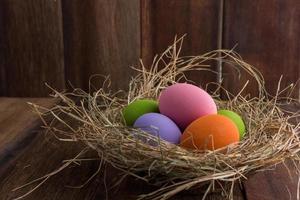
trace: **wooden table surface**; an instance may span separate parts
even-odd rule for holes
[[[34,184],[17,191],[12,190],[22,185],[53,171],[62,165],[63,160],[72,158],[80,152],[80,144],[75,144],[71,143],[67,145],[62,142],[58,142],[51,134],[47,134],[40,128],[41,124],[40,120],[30,109],[26,102],[33,102],[48,107],[54,104],[53,99],[45,98],[0,98],[0,200],[8,200],[13,199],[25,193],[35,186]],[[125,199],[136,199],[137,195],[152,191],[154,188],[132,178],[126,178],[119,187],[111,189],[112,184],[120,178],[120,173],[116,170],[106,165],[106,173],[99,173],[95,178],[82,188],[70,188],[82,184],[98,169],[99,161],[89,161],[87,162],[81,162],[80,165],[73,165],[64,170],[60,173],[52,177],[39,188],[24,199],[35,200],[78,200]],[[298,175],[294,166],[288,160],[285,165],[289,168],[289,172],[283,164],[278,165],[272,169],[254,174],[240,185],[235,188],[234,199],[241,200],[274,200],[297,199]],[[181,199],[188,200],[201,199],[203,193],[201,189],[190,191],[185,191],[170,199]],[[225,199],[216,194],[211,194],[207,199]],[[299,110],[299,106],[294,106],[293,110]],[[92,151],[90,157],[94,156]]]

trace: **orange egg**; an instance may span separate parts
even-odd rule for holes
[[[234,123],[228,118],[224,116],[216,114],[211,115],[207,115],[199,118],[192,122],[185,130],[182,136],[181,135],[181,139],[180,146],[191,149],[196,149],[203,150],[207,149],[209,150],[213,150],[224,147],[228,145],[239,141],[239,133],[238,129]]]

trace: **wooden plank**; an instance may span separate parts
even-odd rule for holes
[[[11,199],[19,196],[30,190],[35,184],[22,190],[14,192],[12,190],[17,187],[51,172],[62,165],[62,161],[65,159],[71,159],[79,152],[82,146],[79,145],[65,144],[63,149],[59,144],[56,139],[40,132],[37,137],[33,140],[31,145],[29,148],[25,149],[23,153],[15,163],[11,164],[5,174],[2,175],[0,184],[1,192],[0,197],[4,199]],[[92,199],[92,196],[96,195],[93,191],[102,183],[99,181],[94,182],[96,183],[89,185],[92,191],[89,195],[84,191],[87,189],[73,189],[65,187],[67,185],[80,185],[92,175],[92,172],[97,170],[97,163],[93,162],[87,164],[84,161],[81,166],[77,168],[71,167],[73,168],[68,169],[59,175],[54,177],[56,179],[51,179],[38,190],[33,193],[26,199],[43,199],[47,200],[54,199]],[[102,197],[98,195],[99,199],[103,199]]]
[[[218,21],[220,9],[220,1],[216,0],[211,1],[197,0],[188,0],[184,1],[172,0],[167,1],[155,0],[142,0],[141,9],[141,22],[142,36],[141,40],[142,44],[142,57],[145,63],[145,65],[149,67],[155,54],[161,54],[167,47],[173,43],[175,35],[180,36],[187,34],[182,50],[182,55],[199,55],[218,48]],[[188,77],[197,83],[202,85],[204,87],[206,83],[212,81],[217,82],[217,76],[211,72],[199,72],[201,73],[195,72],[189,73]],[[211,63],[213,70],[216,70],[216,63]]]
[[[54,104],[55,99],[49,98],[0,98],[0,134],[1,132],[0,139],[0,149],[13,141],[17,137],[21,134],[25,134],[34,127],[37,122],[40,121],[38,115],[34,113],[30,106],[26,102],[30,102],[38,104],[42,106],[48,107]]]
[[[133,72],[128,66],[136,65],[140,56],[140,7],[139,0],[92,0],[86,1],[62,0],[64,36],[64,44],[66,75],[66,81],[68,81],[76,87],[84,88],[86,91],[89,87],[89,80],[90,76],[95,74],[110,75],[112,80],[111,85],[114,90],[128,88],[128,83]],[[104,79],[98,78],[92,82],[98,89],[102,84]]]
[[[0,67],[0,96],[4,96],[2,95],[6,94],[6,80],[4,67]],[[3,30],[2,32],[0,28],[0,66],[4,66],[4,54],[5,50],[4,45],[4,35]],[[3,9],[1,5],[0,8],[0,27],[3,27],[4,25],[4,20]]]
[[[243,1],[233,0],[231,1],[225,1],[224,13],[224,27],[223,48],[231,49],[237,44],[236,50],[243,58],[247,62],[253,65],[260,70],[265,78],[267,90],[274,94],[277,88],[277,84],[281,75],[283,75],[282,88],[298,80],[300,76],[300,56],[299,58],[300,45],[298,41],[298,37],[300,33],[300,24],[297,22],[300,17],[300,2],[296,0],[281,1],[277,0],[262,1],[256,0],[245,0]],[[250,86],[245,91],[245,93],[257,94],[257,86],[252,78],[243,73],[240,81],[235,71],[225,66],[224,70],[224,86],[236,94],[248,79],[251,81]],[[299,98],[299,85],[293,96]]]
[[[0,98],[0,167],[0,174],[4,171],[4,167],[19,153],[28,145],[29,145],[32,139],[36,136],[36,132],[41,124],[39,117],[35,114],[27,103],[30,102],[38,104],[42,106],[49,107],[53,105],[56,100],[48,98],[24,98],[20,99],[16,98]]]
[[[61,5],[60,0],[53,1],[45,0],[29,0],[25,1],[11,0],[2,0],[0,3],[0,39],[1,45],[0,58],[4,59],[0,63],[1,74],[0,79],[1,90],[0,94],[3,96],[48,96],[49,91],[45,86],[45,81],[56,88],[60,89],[64,88],[63,44],[62,37],[61,14]]]
[[[298,188],[299,174],[297,171],[296,167],[300,168],[298,163],[296,166],[290,161],[286,161],[286,167],[282,164],[278,165],[272,169],[261,172],[251,176],[244,184],[245,189],[247,198],[247,200],[264,200],[285,199],[297,199],[297,192]]]

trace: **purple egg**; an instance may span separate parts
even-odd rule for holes
[[[148,113],[141,116],[135,121],[134,126],[134,127],[139,128],[148,133],[154,136],[159,136],[161,140],[162,139],[171,143],[175,144],[179,144],[181,135],[181,132],[177,125],[169,118],[161,114],[157,113]]]

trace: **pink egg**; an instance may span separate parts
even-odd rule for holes
[[[200,88],[196,86],[190,84],[182,83],[178,83],[168,87],[161,92],[159,99],[159,107],[160,113],[167,116],[173,120],[182,130],[186,128],[189,124],[198,118],[206,115],[213,114],[217,114],[217,108],[215,103],[211,96],[207,92]]]

